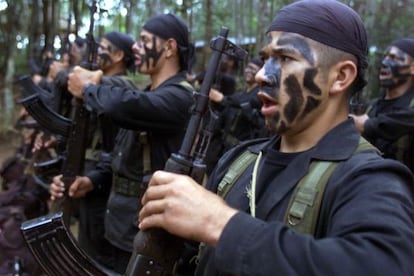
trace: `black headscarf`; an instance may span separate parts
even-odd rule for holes
[[[176,41],[179,49],[180,61],[180,66],[182,70],[187,70],[192,61],[194,53],[194,46],[190,43],[189,38],[189,31],[186,22],[181,18],[175,15],[170,13],[164,14],[156,15],[152,17],[144,24],[143,29],[165,40],[172,38]]]
[[[127,67],[131,67],[133,65],[134,61],[134,55],[132,49],[132,47],[135,42],[129,35],[117,31],[113,31],[106,34],[105,34],[103,38],[107,39],[109,41],[120,50],[124,52],[124,63],[125,61]]]
[[[252,63],[256,65],[260,68],[262,67],[264,63],[263,61],[264,60],[258,57],[253,57],[253,59],[252,57],[248,63]]]
[[[391,44],[391,46],[394,46],[398,48],[407,54],[414,58],[414,39],[412,38],[400,38],[402,39],[398,39]]]
[[[286,6],[278,12],[268,31],[279,31],[297,33],[321,43],[354,55],[358,61],[358,76],[354,83],[354,88],[357,92],[367,84],[364,76],[368,63],[367,56],[368,50],[366,30],[360,17],[356,12],[346,5],[340,2],[333,0],[302,0]]]

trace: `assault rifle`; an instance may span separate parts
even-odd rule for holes
[[[79,248],[74,237],[68,229],[63,221],[62,211],[23,222],[20,228],[26,241],[31,251],[45,273],[50,276],[65,275],[82,275],[97,276],[118,275],[100,266],[84,252]]]
[[[84,107],[82,99],[77,98],[73,98],[73,117],[69,135],[67,141],[66,150],[64,153],[62,171],[62,179],[61,179],[65,186],[64,196],[53,201],[50,209],[52,213],[63,211],[64,221],[67,225],[69,222],[72,202],[68,198],[68,192],[70,185],[75,179],[79,175],[83,172],[85,156],[88,138],[88,131],[90,112]],[[94,15],[97,10],[96,1],[93,1],[93,3],[90,7],[90,24],[87,36],[87,45],[86,60],[81,65],[85,68],[91,70],[97,70],[97,44],[93,36],[94,24]]]
[[[194,108],[179,152],[171,155],[166,164],[164,170],[171,172],[185,174],[190,176],[199,183],[202,183],[205,170],[204,158],[209,144],[209,137],[202,137],[198,141],[198,145],[194,147],[196,139],[200,131],[202,124],[202,120],[207,111],[209,102],[209,93],[220,59],[222,53],[244,59],[248,53],[227,40],[228,29],[222,26],[219,36],[214,39],[210,42],[210,47],[214,50],[210,58],[206,74],[201,87],[200,92],[197,96],[196,104]],[[145,231],[139,231],[134,240],[134,251],[127,268],[126,275],[168,275],[172,274],[176,263],[182,253],[184,246],[184,241],[183,239],[173,235],[162,229],[157,229],[153,228]]]
[[[34,83],[30,76],[24,76],[19,78],[19,82],[23,89],[23,99],[19,100],[19,101],[25,108],[30,115],[36,120],[40,127],[54,134],[59,135],[68,138],[72,124],[72,120],[65,117],[57,113],[53,110],[45,103],[44,98],[49,93]]]
[[[21,230],[31,250],[45,272],[49,275],[68,275],[72,274],[81,275],[113,276],[117,274],[102,267],[85,254],[77,245],[75,240],[64,224],[62,211],[61,212],[34,219],[22,223]],[[181,173],[187,173],[200,182],[204,174],[205,167],[203,160],[208,147],[211,134],[211,124],[200,132],[201,122],[208,106],[208,95],[221,54],[225,53],[244,58],[247,53],[227,40],[228,29],[222,28],[220,36],[212,40],[210,45],[214,52],[210,60],[206,77],[200,92],[181,148],[178,154],[173,154],[166,164],[166,169]],[[138,235],[134,242],[134,253],[130,260],[126,273],[127,276],[144,275],[159,275],[166,272],[171,272],[180,252],[174,250],[182,248],[182,240],[162,230],[154,229],[154,231],[147,231],[142,235]],[[193,152],[193,145],[199,130],[201,135]],[[169,245],[175,245],[170,250]],[[141,244],[141,242],[148,242],[148,244]]]
[[[349,101],[349,111],[351,114],[360,115],[364,113],[366,106],[364,102],[362,100],[362,91],[357,91],[351,97]]]

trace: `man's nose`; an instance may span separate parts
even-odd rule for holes
[[[263,67],[256,73],[255,77],[255,81],[260,85],[263,86],[267,86],[274,87],[278,86],[279,81],[277,76],[272,74],[270,75],[265,73],[264,67]]]
[[[142,42],[140,41],[136,41],[132,46],[132,51],[138,52],[141,47],[142,49]]]
[[[138,43],[139,42],[135,42],[132,46],[131,48],[133,52],[137,52],[139,48]]]
[[[264,75],[264,69],[263,67],[256,73],[255,77],[255,81],[260,85],[261,85],[265,84],[266,80],[265,76]]]

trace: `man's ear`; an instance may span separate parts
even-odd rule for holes
[[[112,54],[112,58],[115,64],[116,63],[117,63],[121,62],[125,55],[125,53],[123,51],[119,50],[117,51],[116,51]]]
[[[414,62],[413,60],[410,64],[410,68],[409,66],[410,70],[409,74],[413,76],[414,76]]]
[[[347,91],[356,78],[357,76],[357,67],[355,63],[350,60],[344,60],[346,61],[341,61],[334,65],[331,69],[333,73],[333,78],[330,91],[332,93],[338,93],[340,92]]]
[[[166,41],[164,48],[166,52],[166,57],[169,58],[175,55],[176,55],[177,49],[177,43],[173,38],[172,40],[171,38]]]

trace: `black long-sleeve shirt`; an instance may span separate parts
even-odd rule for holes
[[[250,215],[248,191],[252,178],[253,163],[235,183],[225,199],[229,205],[240,210],[226,225],[216,247],[206,247],[200,259],[197,275],[412,275],[414,225],[413,176],[407,168],[397,161],[382,158],[372,151],[364,151],[353,154],[360,138],[351,119],[336,127],[323,137],[315,147],[294,157],[282,171],[278,170],[278,158],[284,157],[274,155],[279,139],[276,137],[268,141],[243,145],[226,154],[221,160],[209,180],[207,188],[216,193],[218,184],[234,158],[248,148],[253,152],[263,151],[263,157],[258,169],[256,201],[256,218]],[[315,235],[296,233],[283,223],[288,203],[296,185],[307,172],[312,159],[340,162],[328,181],[322,203]]]
[[[404,163],[414,172],[414,99],[414,86],[400,97],[388,100],[381,98],[375,100],[368,112],[369,119],[365,122],[363,136],[374,145],[383,153],[385,158],[390,158],[398,160]]]
[[[112,86],[91,85],[86,88],[83,94],[86,106],[93,109],[100,115],[104,115],[111,118],[121,128],[116,138],[112,157],[99,165],[98,169],[88,174],[96,189],[111,184],[113,174],[137,182],[143,182],[145,174],[143,170],[143,155],[144,147],[139,136],[145,131],[150,149],[151,173],[156,170],[162,169],[171,154],[178,151],[181,144],[190,115],[190,110],[193,103],[193,96],[191,91],[180,83],[185,80],[185,73],[179,73],[163,83],[153,91],[146,90],[142,91]],[[107,206],[107,211],[105,220],[106,236],[112,244],[126,251],[132,251],[133,239],[138,230],[136,219],[137,213],[140,207],[138,195],[134,196],[125,196],[112,191]]]

